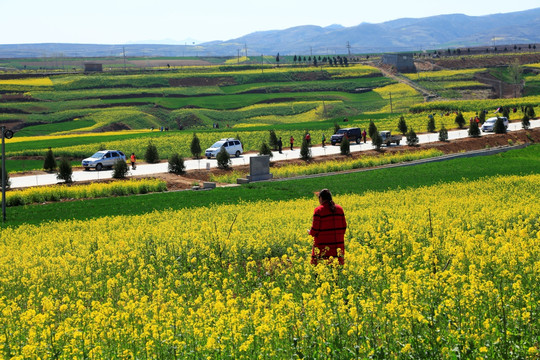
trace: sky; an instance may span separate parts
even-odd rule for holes
[[[256,31],[279,30],[302,25],[328,26],[338,24],[348,27],[364,23],[379,23],[405,17],[417,18],[445,14],[464,14],[473,16],[520,11],[540,7],[540,0],[394,0],[363,1],[359,0],[274,0],[268,1],[246,0],[145,0],[26,0],[20,1],[0,0],[0,44],[51,43],[120,44],[141,42],[190,43],[198,43],[215,40],[230,40]]]

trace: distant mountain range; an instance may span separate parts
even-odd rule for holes
[[[459,14],[443,15],[421,18],[404,18],[377,24],[364,23],[351,27],[336,25],[322,27],[310,25],[294,27],[287,29],[255,32],[232,40],[180,45],[148,44],[105,45],[93,44],[61,44],[57,43],[0,45],[0,58],[29,57],[88,57],[121,56],[125,53],[129,57],[141,56],[145,57],[164,56],[231,56],[244,55],[253,56],[282,54],[287,55],[358,54],[466,47],[516,44],[533,44],[540,43],[540,7],[529,10],[509,13],[480,16],[470,16]]]

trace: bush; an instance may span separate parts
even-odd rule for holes
[[[273,154],[271,150],[269,145],[265,142],[263,142],[259,151],[259,155],[268,155],[271,159],[273,156]]]
[[[300,151],[300,155],[303,160],[307,160],[311,159],[311,150],[307,141],[304,136],[304,138],[302,141],[302,143]]]
[[[218,168],[223,169],[228,169],[231,163],[230,156],[229,154],[224,147],[222,147],[216,156],[216,157]]]
[[[526,114],[525,113],[522,119],[522,128],[526,130],[529,129],[530,125],[530,119],[528,115]]]
[[[529,117],[530,119],[534,119],[536,116],[534,109],[535,108],[531,105],[530,104],[527,108],[526,113]]]
[[[277,150],[278,144],[278,139],[274,130],[270,130],[269,133],[269,146],[275,151]]]
[[[372,144],[377,150],[381,150],[380,149],[382,145],[383,140],[379,132],[375,132],[372,138]]]
[[[177,153],[173,153],[169,159],[168,164],[168,171],[169,173],[173,173],[177,175],[180,175],[185,173],[185,168],[184,159]]]
[[[340,129],[340,125],[338,123],[334,123],[334,134],[336,134]]]
[[[485,122],[486,118],[486,113],[483,109],[482,112],[481,110],[478,116],[479,116],[480,123],[483,124]]]
[[[436,131],[435,122],[434,118],[432,117],[431,116],[428,120],[427,125],[427,131],[430,132],[434,132]]]
[[[193,137],[191,142],[190,149],[192,156],[196,158],[197,159],[199,159],[202,151],[200,144],[200,140],[199,139],[195,133],[193,133]]]
[[[504,134],[507,132],[502,118],[498,117],[494,125],[493,129],[494,133],[499,134]]]
[[[462,113],[460,112],[456,115],[455,122],[461,130],[465,124],[466,121],[465,120]]]
[[[340,153],[343,155],[350,155],[350,142],[348,138],[349,137],[344,136],[341,142],[340,147]]]
[[[117,160],[113,166],[113,170],[112,177],[116,179],[121,179],[126,178],[127,174],[128,174],[129,168],[126,162],[126,161],[121,160]]]
[[[368,134],[370,138],[372,138],[374,133],[378,131],[377,128],[372,120],[370,120],[368,131]]]
[[[57,179],[62,180],[63,180],[67,183],[71,183],[73,182],[72,177],[73,170],[70,161],[65,157],[63,157],[60,162],[59,169],[58,167]]]
[[[409,132],[407,133],[406,137],[407,145],[410,146],[415,146],[418,144],[419,140],[419,139],[414,130],[411,128]]]
[[[480,130],[476,121],[472,121],[468,130],[468,136],[471,137],[480,137]]]
[[[159,160],[159,156],[158,151],[156,147],[153,143],[149,142],[145,153],[145,161],[148,163],[158,163],[160,159]]]
[[[400,132],[404,135],[407,133],[408,128],[405,120],[403,116],[404,115],[401,115],[398,124],[398,128]]]
[[[439,132],[439,141],[445,142],[448,141],[448,131],[445,127],[443,124]]]
[[[57,163],[52,150],[50,147],[46,154],[43,167],[45,171],[51,172],[57,169]]]

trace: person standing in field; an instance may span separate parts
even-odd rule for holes
[[[322,146],[324,149],[325,145],[325,141],[326,139],[324,134],[322,134]]]
[[[306,133],[305,137],[306,143],[307,141],[308,146],[311,146],[311,138],[310,133]]]
[[[346,231],[347,225],[343,209],[340,205],[334,203],[331,193],[328,189],[323,189],[318,194],[319,205],[314,211],[312,226],[308,232],[314,239],[311,258],[311,264],[316,265],[319,260],[323,259],[327,260],[331,258],[337,258],[340,265],[344,264],[345,247],[344,244],[344,236]]]
[[[283,147],[282,139],[280,136],[277,143],[278,147],[279,153],[282,154],[282,145]]]
[[[294,139],[292,135],[290,138],[290,148],[292,152],[293,149]]]
[[[366,130],[365,128],[362,133],[362,135],[364,143],[366,143],[366,139],[367,135]]]
[[[136,157],[134,153],[132,153],[130,158],[131,162],[132,170],[135,170],[136,168]]]

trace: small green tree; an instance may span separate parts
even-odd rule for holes
[[[468,136],[476,138],[476,137],[480,137],[480,130],[476,121],[472,121],[468,130]]]
[[[261,146],[259,151],[259,155],[268,155],[271,159],[273,156],[273,154],[269,145],[265,142],[263,142]]]
[[[462,113],[460,112],[458,112],[457,116],[456,114],[455,122],[458,126],[461,130],[465,124],[466,121],[465,120]]]
[[[374,120],[370,120],[370,121],[368,129],[368,134],[370,138],[373,138],[373,134],[378,131],[376,126],[373,121]]]
[[[269,145],[275,152],[277,149],[278,143],[278,139],[274,130],[270,130],[269,133]]]
[[[193,133],[193,137],[191,142],[190,149],[192,156],[196,158],[197,159],[199,159],[201,154],[202,150],[201,151],[200,141],[196,134],[197,133]]]
[[[57,169],[57,163],[52,150],[50,147],[46,154],[43,167],[45,171],[51,172]]]
[[[509,114],[510,116],[510,108],[508,107],[503,107],[502,109],[502,113],[503,117],[507,117],[505,118],[510,119]]]
[[[221,147],[221,148],[216,157],[218,168],[223,169],[228,169],[231,163],[230,154],[226,151],[225,147]]]
[[[494,125],[493,130],[495,134],[504,134],[508,131],[506,131],[506,126],[505,126],[502,118],[498,117]]]
[[[340,129],[340,125],[338,123],[334,123],[334,134],[336,134]]]
[[[349,137],[344,136],[341,142],[340,147],[340,153],[343,155],[350,155],[350,142],[348,138]]]
[[[147,163],[158,163],[160,159],[159,160],[159,156],[157,148],[152,142],[149,142],[147,146],[147,147],[144,158]]]
[[[114,163],[112,177],[116,179],[125,179],[129,171],[129,168],[126,162],[120,159]]]
[[[182,157],[177,153],[173,153],[170,157],[168,161],[168,172],[173,174],[180,175],[185,173],[185,166],[183,157]]]
[[[534,119],[536,116],[534,108],[532,105],[529,105],[527,108],[526,112],[530,119]]]
[[[377,149],[375,150],[380,150],[381,146],[382,146],[383,140],[379,132],[377,131],[373,134],[372,141],[372,145]]]
[[[527,114],[524,114],[523,118],[522,119],[522,128],[526,130],[529,129],[530,125],[530,120]]]
[[[448,141],[448,131],[443,124],[439,132],[439,141],[445,142]]]
[[[302,143],[300,151],[300,155],[303,160],[307,160],[311,159],[311,150],[307,141],[304,136]]]
[[[71,164],[69,160],[65,157],[62,157],[60,164],[58,168],[57,179],[65,181],[65,183],[71,183],[73,182],[72,177],[72,173],[73,173]]]
[[[419,140],[418,136],[417,135],[413,129],[411,128],[407,134],[406,137],[407,145],[410,146],[415,146],[418,144]]]
[[[486,113],[483,109],[482,112],[481,110],[478,116],[481,124],[483,124],[485,122],[486,118]]]
[[[403,115],[401,115],[398,124],[398,128],[400,132],[404,135],[407,133],[408,128],[405,120]]]
[[[430,132],[436,132],[435,121],[433,117],[429,117],[428,119],[427,126],[427,131]]]

